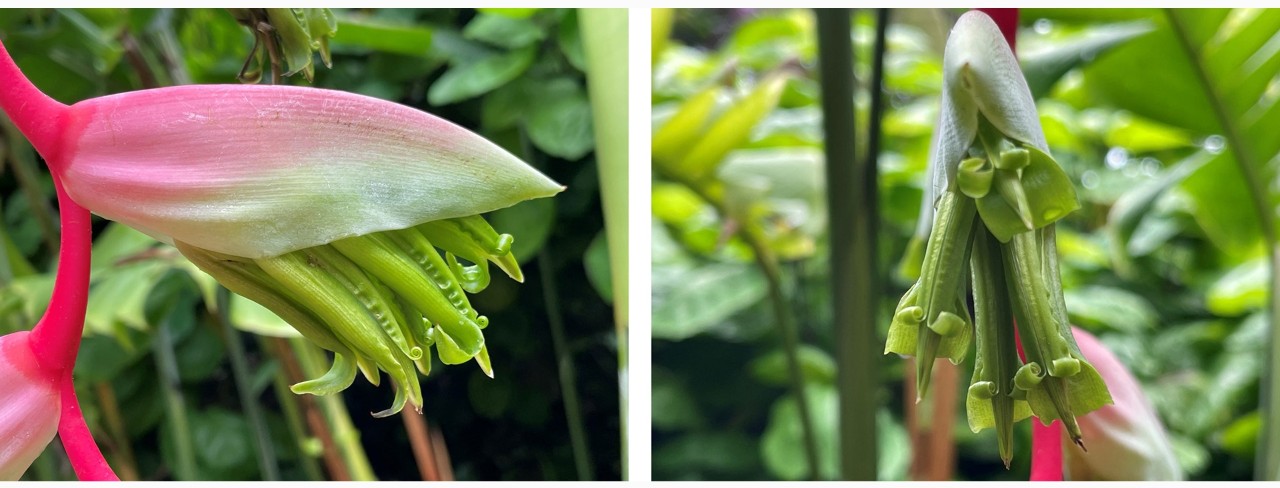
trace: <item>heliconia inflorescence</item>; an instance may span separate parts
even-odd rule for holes
[[[918,400],[927,394],[934,358],[944,357],[958,363],[966,357],[971,342],[977,341],[976,363],[966,402],[971,430],[995,427],[1001,456],[1007,466],[1013,455],[1013,423],[1034,414],[1044,423],[1061,420],[1070,438],[1079,445],[1083,434],[1075,418],[1112,402],[1102,377],[1082,355],[1070,331],[1059,275],[1054,229],[1055,222],[1080,207],[1072,183],[1050,154],[1029,89],[1013,54],[996,26],[985,13],[970,11],[959,18],[948,39],[944,55],[944,75],[940,116],[931,144],[928,181],[921,219],[923,258],[919,278],[902,299],[893,315],[885,352],[916,356]],[[965,300],[972,289],[974,308],[971,316]],[[1018,356],[1019,339],[1027,360]]]
[[[339,91],[287,86],[233,85],[195,85],[143,90],[90,99],[66,107],[33,87],[0,44],[0,106],[45,159],[62,195],[103,217],[119,221],[176,246],[181,253],[228,288],[269,308],[316,344],[336,354],[329,374],[293,386],[294,392],[324,395],[346,389],[359,371],[375,385],[384,371],[394,383],[396,399],[379,417],[399,412],[407,403],[419,409],[423,401],[417,374],[430,371],[432,345],[445,365],[476,361],[487,375],[493,374],[483,332],[489,321],[471,306],[467,294],[483,290],[490,281],[490,262],[517,281],[524,280],[511,248],[513,236],[496,232],[479,214],[561,192],[563,187],[489,141],[447,121],[403,105]],[[57,348],[74,362],[75,342]],[[84,314],[82,306],[72,335],[78,342]]]

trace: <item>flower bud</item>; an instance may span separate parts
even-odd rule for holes
[[[39,365],[29,345],[29,332],[22,331],[0,336],[0,440],[0,481],[14,481],[20,478],[33,461],[40,455],[55,435],[60,417],[60,398],[57,376]]]

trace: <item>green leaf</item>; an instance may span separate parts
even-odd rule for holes
[[[689,479],[712,478],[740,479],[758,469],[760,463],[756,446],[757,441],[738,431],[718,432],[696,432],[681,436],[656,448],[653,454],[653,464],[655,472],[676,473]]]
[[[224,343],[217,330],[207,322],[198,324],[195,328],[175,346],[175,356],[180,379],[186,383],[195,383],[209,378],[222,368],[225,361],[226,352]],[[235,341],[240,337],[234,337]]]
[[[1228,317],[1242,315],[1251,311],[1260,309],[1266,305],[1269,277],[1267,261],[1262,256],[1239,265],[1228,271],[1210,285],[1206,295],[1206,308],[1215,315]]]
[[[226,410],[217,407],[206,410],[189,411],[188,423],[192,444],[196,447],[197,474],[201,480],[248,480],[258,475],[257,462],[254,457],[255,451],[249,424],[242,417]],[[161,428],[159,453],[167,466],[174,466],[177,460],[171,423],[166,423]]]
[[[838,479],[838,469],[836,457],[838,446],[837,431],[839,394],[833,386],[811,385],[806,388],[806,397],[816,440],[820,473],[813,477],[808,471],[804,449],[803,435],[799,408],[794,396],[789,395],[777,401],[770,410],[769,421],[761,438],[760,450],[765,466],[773,474],[782,480],[798,480],[807,478],[828,479]]]
[[[424,57],[430,55],[432,49],[433,33],[430,28],[413,25],[398,25],[361,16],[344,15],[338,18],[338,32],[331,40],[336,49],[356,47],[406,55]]]
[[[1261,227],[1252,205],[1244,178],[1237,164],[1226,152],[1219,154],[1189,175],[1181,184],[1181,189],[1189,195],[1193,204],[1191,212],[1195,220],[1204,231],[1206,237],[1222,251],[1234,257],[1246,257],[1261,252],[1263,245]]]
[[[519,50],[497,54],[491,54],[474,61],[454,65],[432,84],[428,92],[428,100],[433,106],[445,105],[469,99],[489,92],[508,83],[523,74],[534,61],[536,50],[532,46]]]
[[[470,21],[462,31],[465,38],[484,42],[496,46],[511,49],[521,48],[537,42],[543,40],[546,34],[538,24],[527,18],[518,18],[502,15],[481,13]]]
[[[557,32],[557,41],[561,52],[573,67],[581,71],[586,71],[586,61],[579,27],[577,9],[570,9],[561,19]]]
[[[657,371],[653,376],[652,396],[651,400],[653,416],[653,428],[670,431],[698,428],[705,423],[705,419],[700,411],[695,397],[681,380],[673,374]]]
[[[579,160],[594,148],[591,107],[585,92],[576,80],[566,77],[553,78],[528,84],[528,97],[524,102],[528,104],[524,125],[530,140],[541,150],[551,155],[568,160]]]
[[[1038,98],[1049,92],[1053,85],[1067,72],[1090,61],[1112,48],[1152,30],[1151,23],[1143,21],[1090,27],[1070,36],[1033,43],[1019,43],[1019,60],[1033,96]]]
[[[527,19],[542,9],[536,8],[478,8],[477,10],[483,13],[503,16],[515,19]]]
[[[231,294],[229,304],[231,323],[236,329],[268,337],[293,338],[302,336],[298,332],[282,319],[258,303],[236,294]]]
[[[1073,323],[1091,329],[1108,328],[1122,332],[1133,333],[1155,329],[1158,324],[1159,315],[1153,306],[1141,296],[1121,288],[1096,285],[1067,290],[1064,294],[1069,316]]]
[[[816,347],[803,343],[798,350],[798,358],[801,371],[807,384],[828,385],[833,385],[836,377],[836,365],[834,360],[824,351]],[[764,384],[779,386],[786,386],[790,384],[785,352],[781,350],[774,350],[755,359],[749,366],[752,375]]]
[[[757,268],[743,264],[717,264],[691,269],[672,278],[669,283],[659,283],[655,279],[652,319],[653,338],[671,340],[683,340],[704,332],[744,309],[763,300],[767,290],[764,276]]]

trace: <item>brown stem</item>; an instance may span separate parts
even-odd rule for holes
[[[337,448],[324,415],[317,406],[314,397],[310,395],[299,395],[299,400],[307,423],[311,431],[321,442],[323,449],[323,458],[331,479],[337,481],[352,481],[351,475]],[[294,384],[305,380],[298,362],[287,340],[280,338],[272,338],[271,342],[275,350],[275,355],[282,365],[289,383]]]
[[[914,375],[905,375],[906,383],[905,399],[907,427],[913,455],[909,471],[909,479],[917,481],[946,481],[952,478],[955,461],[955,450],[952,432],[954,422],[958,381],[958,368],[948,361],[936,361],[930,385],[932,398],[925,404],[916,404],[915,381]],[[913,371],[915,358],[909,358],[905,367]]]
[[[435,464],[440,473],[440,477],[442,481],[455,481],[454,476],[452,471],[450,458],[448,452],[447,446],[445,442],[441,431],[437,428],[430,428],[429,431],[433,447],[438,445],[438,449],[432,449],[435,456]]]
[[[428,481],[441,481],[440,474],[435,462],[434,451],[426,422],[422,415],[406,410],[401,412],[401,416],[408,434],[414,457],[423,480]]]
[[[141,83],[144,88],[155,88],[160,86],[155,75],[142,54],[141,49],[136,40],[130,32],[126,30],[121,33],[119,37],[119,41],[124,51],[123,53],[126,60],[138,75]]]

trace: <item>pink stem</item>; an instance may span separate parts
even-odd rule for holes
[[[73,469],[80,481],[119,481],[119,479],[106,461],[87,426],[78,403],[71,372],[69,369],[63,378],[61,388],[61,398],[62,410],[58,428],[58,433]]]
[[[53,176],[58,199],[62,232],[59,262],[50,304],[44,315],[32,330],[30,338],[31,348],[42,367],[52,371],[70,370],[74,367],[83,330],[89,288],[92,238],[91,219],[89,211],[72,201],[65,191],[59,177]]]
[[[119,480],[103,457],[87,426],[76,397],[72,375],[83,332],[89,287],[92,243],[91,217],[89,211],[68,198],[58,175],[54,174],[53,178],[59,205],[62,232],[58,267],[50,303],[46,311],[29,335],[29,344],[38,363],[45,370],[62,375],[59,433],[73,468],[81,480]],[[56,163],[60,155],[58,140],[68,107],[47,96],[28,80],[0,42],[0,107],[48,163]]]
[[[49,97],[32,84],[21,71],[0,41],[0,106],[23,134],[47,161],[57,160],[58,140],[68,107]]]
[[[1030,481],[1063,481],[1062,422],[1055,420],[1047,427],[1033,418],[1032,455],[1030,473]]]
[[[1006,41],[1012,51],[1016,52],[1016,33],[1019,16],[1019,10],[1015,8],[1011,9],[1007,8],[995,8],[983,9],[975,9],[985,13],[994,21],[1004,35]]]
[[[59,263],[49,307],[30,334],[30,345],[37,360],[44,368],[62,373],[61,400],[62,409],[59,424],[59,435],[78,479],[89,481],[111,481],[119,480],[103,457],[84,420],[75,391],[72,375],[83,331],[89,288],[92,238],[91,217],[89,211],[74,202],[66,194],[59,177],[53,176],[58,199],[62,232]]]

